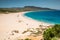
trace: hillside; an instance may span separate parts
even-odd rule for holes
[[[0,12],[18,12],[27,11],[31,11],[42,10],[52,10],[54,9],[46,8],[39,7],[31,6],[23,6],[25,7],[20,7],[8,8],[0,8]]]

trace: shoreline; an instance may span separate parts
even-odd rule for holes
[[[0,14],[0,39],[3,40],[13,40],[18,37],[19,37],[19,36],[23,38],[27,36],[28,35],[30,35],[30,33],[23,34],[21,33],[28,29],[31,28],[39,28],[39,25],[43,25],[43,27],[46,27],[52,24],[47,24],[43,22],[39,22],[23,15],[28,12],[17,12],[19,13],[14,13],[4,14]]]
[[[25,15],[24,14],[31,12],[35,12],[33,11],[28,11],[30,12],[26,12],[22,14],[22,16],[30,20],[33,20],[39,23],[43,23],[49,25],[56,25],[54,23],[50,23],[41,21],[36,20]]]

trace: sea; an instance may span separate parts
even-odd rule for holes
[[[56,24],[60,24],[60,10],[48,10],[44,11],[34,11],[25,13],[24,15],[35,20],[44,22],[49,23]]]

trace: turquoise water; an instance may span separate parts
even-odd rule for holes
[[[38,20],[36,21],[41,21],[51,23],[56,24],[60,24],[60,10],[52,10],[50,11],[41,11],[29,12],[25,14],[24,15],[33,19]]]

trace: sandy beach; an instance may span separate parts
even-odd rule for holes
[[[42,25],[46,27],[52,24],[44,23],[44,22],[38,22],[39,21],[34,20],[23,15],[24,14],[27,12],[9,13],[9,14],[0,14],[0,40],[15,40],[15,39],[20,37],[20,38],[26,38],[28,35],[30,35],[30,33],[25,33],[25,34],[22,34],[22,32],[24,32],[26,30],[30,28],[39,28],[39,25]],[[41,36],[40,37],[37,37],[37,39],[34,38],[34,40],[37,40],[38,39],[38,40],[40,40],[40,39],[38,39],[38,38],[41,38]],[[32,36],[29,36],[31,38]]]

